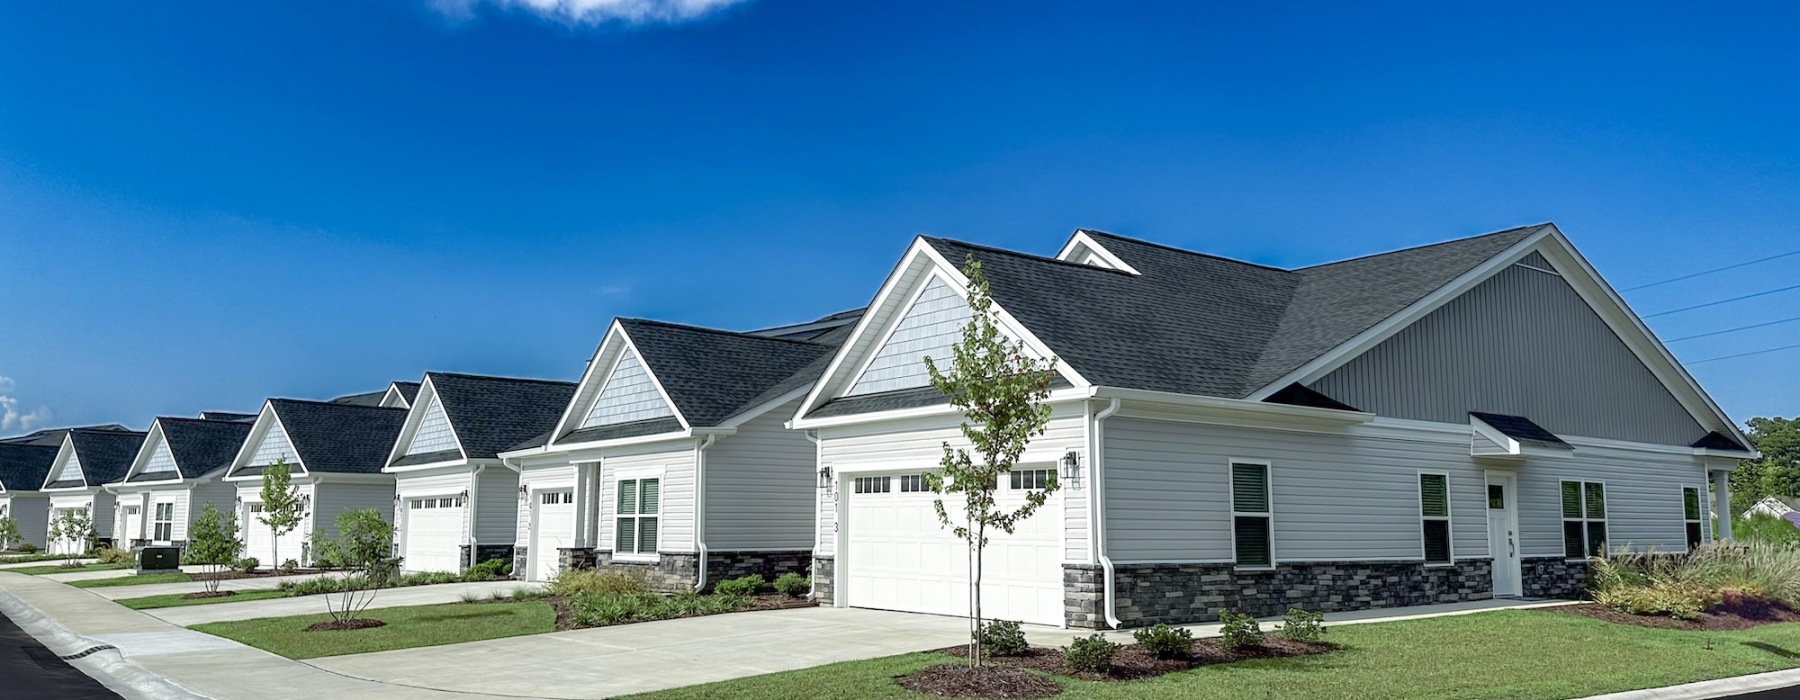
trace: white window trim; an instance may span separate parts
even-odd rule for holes
[[[1709,489],[1704,486],[1698,486],[1687,484],[1679,486],[1681,494],[1680,505],[1682,512],[1684,546],[1686,538],[1686,525],[1691,524],[1700,524],[1699,544],[1704,544],[1711,541],[1709,520],[1708,515]],[[1686,519],[1686,491],[1691,489],[1696,491],[1698,506],[1697,511],[1698,519]],[[1687,551],[1692,551],[1694,547],[1688,547]],[[1609,538],[1611,533],[1609,525]]]
[[[1421,524],[1420,530],[1421,546],[1420,560],[1428,567],[1450,567],[1455,565],[1454,511],[1453,498],[1451,494],[1451,475],[1448,471],[1436,470],[1419,470],[1415,479],[1415,486],[1418,493],[1416,498]],[[1448,555],[1448,560],[1439,562],[1428,561],[1425,549],[1424,532],[1424,521],[1445,521]],[[1444,477],[1445,491],[1445,516],[1427,516],[1424,511],[1423,476],[1435,475]],[[1486,495],[1484,492],[1484,504]]]
[[[1226,464],[1228,480],[1228,488],[1225,494],[1231,522],[1232,561],[1236,570],[1255,571],[1273,570],[1282,561],[1277,557],[1276,544],[1275,516],[1272,461],[1264,459],[1249,459],[1229,458]],[[1264,517],[1268,520],[1269,548],[1270,563],[1266,565],[1238,565],[1236,518],[1241,517]],[[1265,477],[1265,496],[1267,500],[1267,512],[1240,512],[1235,509],[1235,465],[1263,466]]]
[[[661,541],[664,530],[662,517],[666,509],[666,467],[640,467],[616,470],[611,476],[610,487],[603,496],[613,512],[610,517],[612,528],[608,544],[614,561],[652,563],[659,561]],[[639,481],[653,478],[659,482],[657,514],[648,516],[640,515],[622,516],[618,511],[618,498],[621,481]],[[640,520],[646,517],[656,518],[658,524],[657,542],[651,552],[624,553],[617,551],[619,521],[626,517]]]
[[[154,542],[173,542],[176,503],[172,501],[163,502],[153,502],[152,507],[152,517],[151,530],[149,539]],[[159,537],[157,530],[166,524],[168,528],[168,537]],[[167,520],[161,519],[159,510],[164,506],[168,507],[169,516]]]
[[[1584,562],[1594,555],[1591,542],[1587,542],[1588,532],[1587,523],[1601,522],[1606,528],[1607,543],[1611,541],[1612,531],[1609,520],[1612,511],[1610,499],[1611,493],[1610,486],[1603,480],[1557,478],[1557,505],[1559,529],[1558,533],[1565,560],[1571,562]],[[1583,522],[1582,532],[1584,547],[1589,557],[1575,558],[1567,557],[1565,535],[1560,528],[1573,521]],[[1562,511],[1562,484],[1571,482],[1583,485],[1580,489],[1583,517],[1576,519],[1567,518]],[[1605,515],[1599,518],[1586,517],[1586,484],[1598,484],[1602,486]]]
[[[1059,479],[1056,469],[1052,466],[1033,465],[1028,467],[1009,470],[1007,478],[1007,491],[1023,493],[1046,490],[1049,486],[1057,483]],[[1041,472],[1047,472],[1046,487],[1021,486],[1017,488],[1011,487],[1011,474],[1022,474],[1030,472]]]

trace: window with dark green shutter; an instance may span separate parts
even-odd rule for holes
[[[1232,463],[1231,468],[1232,501],[1234,538],[1237,565],[1247,567],[1265,567],[1273,565],[1273,553],[1269,477],[1269,468],[1266,464]]]
[[[652,555],[656,553],[659,533],[660,479],[631,479],[617,481],[617,511],[615,515],[615,554],[634,555]]]
[[[1691,487],[1683,487],[1683,504],[1687,546],[1691,550],[1699,546],[1704,540],[1701,515],[1701,502],[1700,489]]]
[[[1419,474],[1419,485],[1422,541],[1424,561],[1431,564],[1446,564],[1452,561],[1450,531],[1450,508],[1448,494],[1447,474]]]
[[[1564,481],[1560,483],[1565,554],[1568,559],[1583,559],[1604,554],[1606,550],[1607,536],[1605,493],[1604,485],[1597,482]]]

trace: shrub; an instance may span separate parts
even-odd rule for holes
[[[1228,649],[1237,650],[1262,646],[1264,642],[1264,635],[1257,620],[1249,615],[1226,610],[1220,612],[1222,643]]]
[[[241,573],[253,573],[260,565],[259,560],[253,557],[245,557],[233,561],[231,567],[232,569]]]
[[[40,548],[33,544],[29,543],[24,543],[17,546],[17,551],[27,554],[34,554],[39,552]]]
[[[313,595],[342,592],[346,586],[345,578],[325,577],[318,577],[301,580],[285,580],[278,583],[277,588],[291,596]]]
[[[290,558],[283,561],[280,566],[280,570],[285,573],[292,573],[298,570],[299,566],[299,562],[295,559]]]
[[[463,575],[463,580],[472,582],[505,579],[511,572],[511,563],[500,559],[490,559],[471,566]]]
[[[802,597],[811,591],[811,578],[790,572],[779,575],[773,582],[774,589],[778,592],[791,597]]]
[[[1158,624],[1152,627],[1134,631],[1134,638],[1138,645],[1160,660],[1172,660],[1186,658],[1192,651],[1193,640],[1191,632],[1184,628],[1174,627],[1164,624]]]
[[[1285,615],[1282,627],[1277,631],[1281,636],[1292,641],[1314,643],[1321,642],[1326,630],[1323,624],[1323,612],[1309,611],[1299,608],[1290,608]]]
[[[642,574],[635,572],[613,571],[600,572],[590,569],[572,569],[559,572],[549,583],[549,592],[556,597],[570,597],[600,593],[623,595],[648,593],[651,589]]]
[[[989,656],[1003,657],[1020,656],[1028,652],[1030,646],[1018,621],[993,620],[982,626],[979,633],[979,642],[985,654]]]
[[[577,596],[568,600],[575,624],[584,627],[601,626],[668,619],[734,611],[745,605],[745,600],[739,596],[701,595],[689,591],[666,597],[651,593],[630,593],[626,594],[596,593]]]
[[[1075,638],[1068,646],[1061,649],[1065,663],[1072,671],[1102,674],[1110,672],[1113,659],[1121,645],[1108,641],[1103,634]]]
[[[719,595],[739,597],[751,597],[764,587],[765,579],[759,574],[751,574],[746,576],[720,581],[715,587],[715,592]]]
[[[462,577],[454,573],[435,571],[415,572],[401,576],[394,582],[393,587],[399,587],[433,585],[462,582]]]
[[[112,564],[127,563],[133,560],[132,552],[128,550],[116,548],[103,548],[96,550],[95,555],[100,564]]]

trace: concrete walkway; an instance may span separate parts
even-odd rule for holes
[[[67,573],[45,574],[39,576],[43,579],[65,583],[90,580],[117,578],[135,575],[135,570],[129,569],[115,569],[113,570],[91,571],[82,571]]]
[[[324,596],[313,595],[297,597],[152,609],[144,612],[170,623],[184,627],[211,622],[326,613]],[[514,581],[443,584],[386,589],[380,591],[369,605],[369,609],[460,602],[466,594],[484,598],[494,594],[507,595],[518,589],[536,589],[540,585]]]
[[[183,594],[206,590],[206,582],[198,581],[176,583],[115,586],[87,589],[94,594],[112,600],[170,594]],[[291,576],[263,577],[220,581],[220,590],[271,590],[277,588],[282,581],[295,581],[324,576],[332,574],[300,574]]]
[[[53,566],[61,563],[63,560],[45,560],[47,561],[25,562],[6,564],[0,564],[0,571],[19,568],[28,568],[44,566]],[[87,558],[85,559],[76,559],[78,563],[84,564],[97,563],[96,559]]]

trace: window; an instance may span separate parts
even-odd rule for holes
[[[540,504],[545,505],[568,504],[573,503],[571,491],[560,491],[556,492],[545,492],[540,494]]]
[[[1267,464],[1244,463],[1232,463],[1231,468],[1232,508],[1236,564],[1242,567],[1267,567],[1273,565],[1272,548],[1272,530],[1269,485],[1269,468]]]
[[[659,523],[660,479],[630,479],[617,482],[618,498],[615,539],[615,554],[631,554],[654,555],[657,550]]]
[[[1583,559],[1605,553],[1607,535],[1604,484],[1595,482],[1562,481],[1561,486],[1561,498],[1565,546],[1565,556],[1570,559]]]
[[[1703,541],[1701,496],[1699,488],[1683,487],[1683,504],[1687,546],[1691,550],[1699,546]]]
[[[1016,471],[1009,472],[1012,490],[1018,490],[1035,489],[1039,490],[1044,489],[1055,483],[1054,470],[1044,469]]]
[[[154,508],[154,518],[153,541],[172,541],[172,528],[174,517],[174,503],[155,503]]]
[[[1450,528],[1450,509],[1446,474],[1419,474],[1420,511],[1422,522],[1422,537],[1424,561],[1429,564],[1447,564],[1452,562]]]
[[[854,493],[888,493],[891,489],[891,477],[887,476],[877,477],[855,477],[854,482]]]
[[[249,509],[251,513],[260,513],[265,512],[266,509],[263,503],[257,502],[249,505]]]
[[[1487,486],[1488,494],[1488,507],[1491,509],[1506,509],[1504,490],[1504,486],[1497,484],[1491,484]]]
[[[928,490],[925,483],[922,475],[902,475],[900,478],[900,492],[922,492]]]

